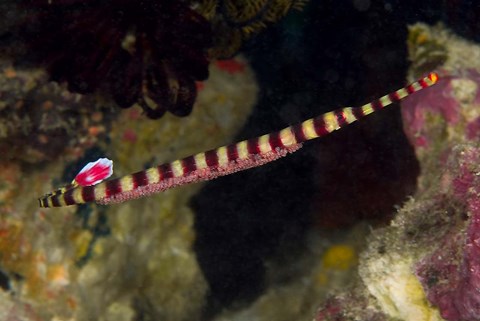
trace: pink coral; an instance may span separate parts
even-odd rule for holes
[[[480,115],[477,110],[480,99],[480,73],[472,69],[466,69],[443,75],[437,85],[429,90],[421,92],[406,99],[402,109],[405,131],[416,151],[425,175],[432,177],[434,183],[441,174],[440,194],[436,197],[447,199],[461,218],[442,227],[437,233],[438,238],[431,251],[416,264],[416,273],[421,282],[430,303],[438,307],[443,318],[452,321],[471,321],[480,319],[480,178],[480,148],[475,144],[480,135]]]
[[[314,321],[346,321],[350,320],[367,321],[384,321],[388,319],[386,315],[369,307],[368,302],[365,298],[354,293],[351,293],[347,295],[341,295],[327,299],[323,306],[317,310]]]
[[[453,96],[453,91],[451,81],[454,78],[442,76],[434,88],[430,88],[430,90],[424,91],[406,98],[402,104],[403,108],[401,109],[403,118],[405,123],[405,131],[412,145],[416,147],[428,147],[432,140],[429,134],[428,117],[428,113],[437,113],[441,114],[443,119],[448,123],[457,123],[460,106]]]
[[[436,85],[428,90],[419,93],[406,98],[402,104],[403,108],[401,110],[405,125],[404,129],[411,143],[414,147],[425,148],[429,148],[434,141],[438,141],[440,135],[447,135],[447,140],[453,138],[448,136],[452,133],[447,130],[448,127],[459,126],[455,131],[457,133],[465,133],[462,140],[469,141],[480,138],[480,115],[476,115],[469,106],[472,104],[480,104],[480,93],[477,89],[480,84],[480,73],[472,69],[466,69],[458,72],[454,74],[443,71],[439,81]],[[476,85],[473,89],[472,97],[466,97],[469,93],[465,85],[467,83]],[[452,140],[458,143],[456,136]]]
[[[431,303],[438,307],[443,318],[452,321],[471,321],[480,319],[480,198],[480,178],[477,174],[479,169],[472,165],[480,163],[480,149],[476,147],[466,147],[460,149],[451,156],[456,161],[450,165],[454,168],[448,170],[446,175],[452,176],[453,195],[454,201],[464,205],[466,213],[471,217],[466,222],[466,231],[460,226],[452,226],[451,230],[439,245],[436,251],[425,257],[418,263],[416,272],[427,294],[427,297]]]

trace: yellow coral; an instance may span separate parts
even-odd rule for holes
[[[87,230],[78,230],[73,233],[71,237],[71,241],[75,244],[75,260],[77,261],[85,257],[88,253],[89,248],[91,244],[93,237],[91,231]]]
[[[357,254],[355,248],[349,245],[343,244],[336,244],[328,248],[321,259],[320,269],[316,272],[314,277],[315,283],[319,286],[326,286],[332,282],[332,278],[335,278],[334,275],[346,275],[348,270],[354,266],[357,262]]]
[[[393,318],[404,320],[429,321],[438,321],[442,320],[438,310],[429,304],[422,287],[420,283],[411,270],[412,262],[412,258],[402,258],[397,255],[394,255],[372,260],[367,262],[369,273],[363,275],[364,281],[369,291],[377,300],[382,310]]]
[[[350,268],[355,264],[357,260],[357,256],[355,250],[352,246],[339,244],[338,245],[334,245],[329,248],[324,255],[322,259],[323,266],[326,268],[333,269],[342,270],[346,270]]]

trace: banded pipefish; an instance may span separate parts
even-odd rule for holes
[[[426,76],[416,81],[411,84],[364,105],[359,107],[346,107],[337,109],[307,120],[303,122],[269,134],[203,152],[118,178],[102,182],[95,185],[83,186],[76,184],[70,184],[38,199],[40,207],[56,207],[95,202],[103,205],[123,202],[161,192],[177,186],[208,180],[265,164],[285,156],[296,151],[301,148],[303,142],[324,136],[368,115],[421,90],[434,85],[438,80],[438,73],[432,72]]]

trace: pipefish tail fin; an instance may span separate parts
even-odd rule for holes
[[[118,178],[102,182],[92,186],[69,185],[39,198],[39,207],[59,207],[94,202],[101,204],[119,203],[157,193],[178,186],[212,179],[266,164],[296,151],[301,148],[303,142],[324,136],[404,98],[436,83],[439,78],[437,73],[433,72],[411,84],[364,105],[359,107],[344,107],[307,120],[299,124],[288,127],[282,130],[190,156]]]

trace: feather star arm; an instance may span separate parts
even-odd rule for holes
[[[95,202],[103,205],[123,202],[161,192],[174,187],[191,183],[209,180],[268,163],[296,151],[302,147],[302,143],[328,134],[408,96],[418,91],[433,85],[438,81],[438,75],[433,72],[411,84],[360,107],[347,107],[338,109],[307,120],[299,124],[288,127],[282,130],[190,156],[141,171],[122,177],[102,182],[96,185],[84,186],[71,184],[39,198],[39,207],[56,207]]]

